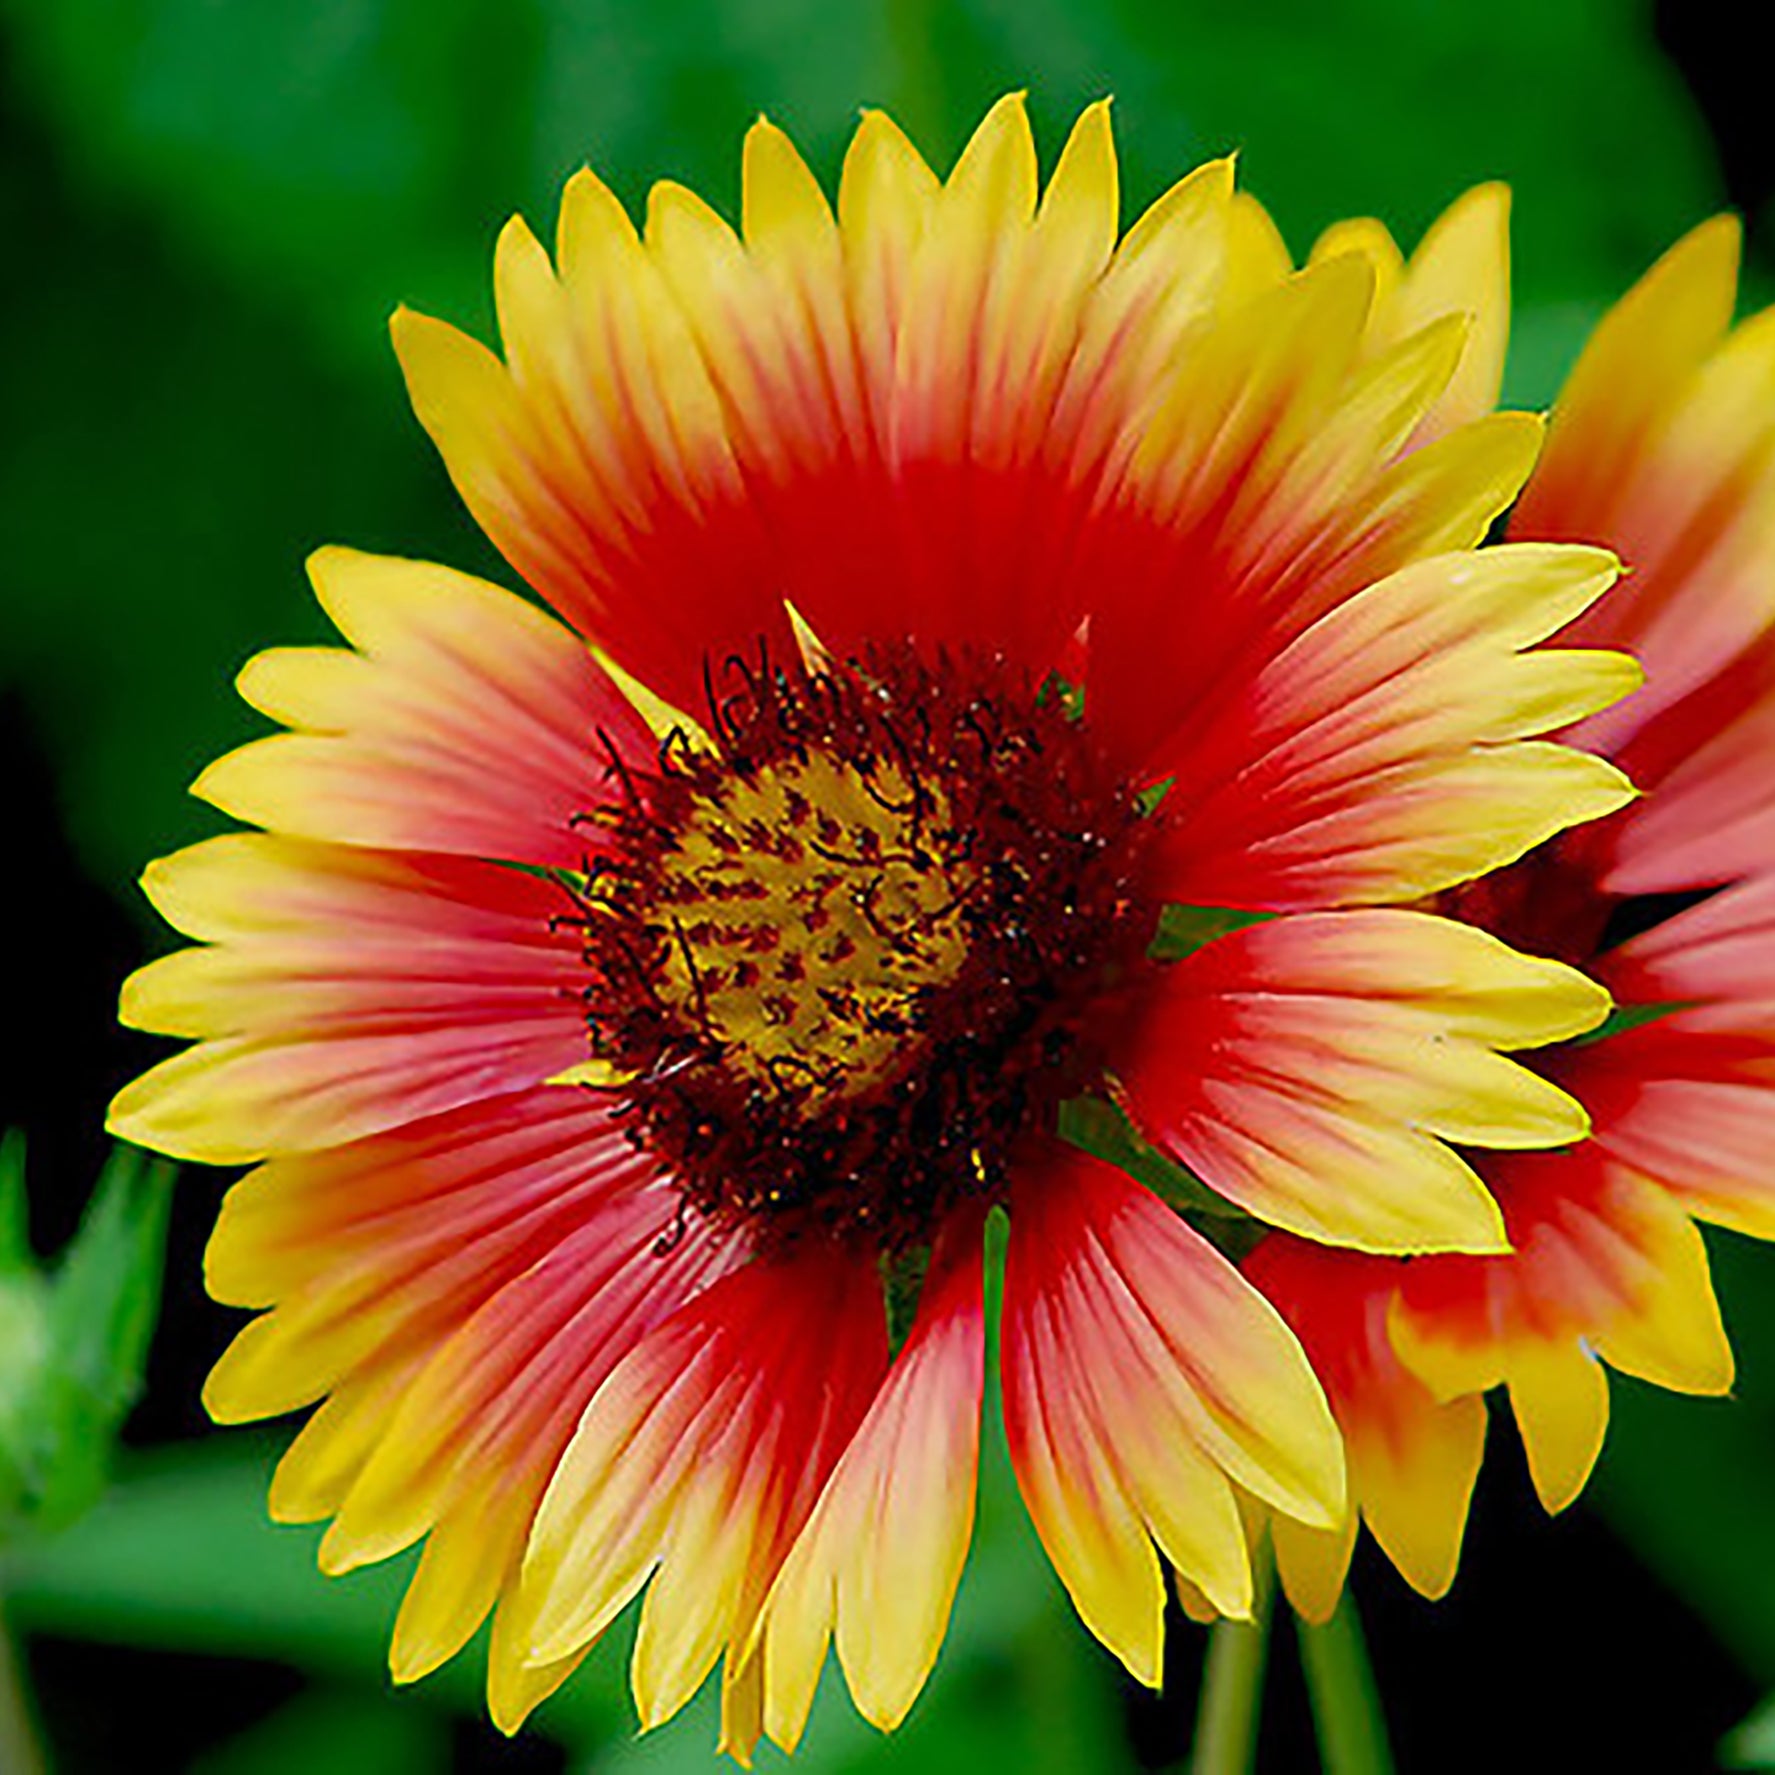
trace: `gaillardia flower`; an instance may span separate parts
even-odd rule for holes
[[[1099,1156],[1145,1140],[1251,1219],[1370,1252],[1503,1250],[1503,1220],[1460,1148],[1556,1148],[1587,1128],[1573,1098],[1506,1056],[1592,1029],[1608,1009],[1601,987],[1422,906],[1632,795],[1613,765],[1538,736],[1605,708],[1639,680],[1620,653],[1541,648],[1615,577],[1611,555],[1548,543],[1475,550],[1533,463],[1537,421],[1490,415],[1496,340],[1448,299],[1488,231],[1457,226],[1385,292],[1360,251],[1285,276],[1224,161],[1185,178],[1122,237],[1107,108],[1084,113],[1043,192],[1021,102],[1004,101],[941,183],[883,116],[866,116],[846,157],[836,214],[782,134],[761,122],[746,140],[740,232],[683,189],[656,186],[642,234],[589,172],[568,185],[553,259],[514,221],[495,262],[503,361],[444,324],[401,312],[394,333],[415,406],[472,513],[552,612],[439,567],[325,549],[311,563],[318,597],[351,646],[264,653],[241,676],[245,699],[285,726],[206,770],[196,792],[259,830],[216,838],[150,868],[149,895],[200,946],[149,965],[125,989],[126,1019],[198,1043],[118,1096],[113,1129],[181,1157],[259,1165],[229,1194],[208,1258],[216,1297],[257,1309],[205,1393],[223,1421],[319,1405],[275,1477],[279,1518],[330,1519],[321,1562],[337,1572],[426,1541],[394,1633],[394,1673],[413,1679],[454,1654],[492,1611],[491,1710],[514,1728],[644,1587],[632,1681],[644,1725],[669,1717],[721,1661],[725,1745],[795,1744],[832,1640],[858,1705],[884,1727],[903,1717],[934,1662],[971,1532],[985,1360],[982,1224],[1008,1212],[1001,1378],[1011,1457],[1036,1527],[1083,1619],[1142,1681],[1158,1681],[1166,1566],[1227,1615],[1250,1610],[1244,1495],[1309,1528],[1342,1519],[1342,1451],[1322,1393],[1284,1321],[1180,1209]]]
[[[1537,1057],[1536,1065],[1590,1108],[1594,1137],[1563,1152],[1486,1155],[1478,1165],[1510,1228],[1511,1253],[1398,1260],[1331,1251],[1282,1235],[1263,1241],[1244,1266],[1304,1338],[1348,1442],[1353,1509],[1335,1534],[1277,1520],[1276,1541],[1291,1597],[1311,1615],[1328,1613],[1342,1585],[1358,1512],[1408,1581],[1434,1596],[1452,1582],[1485,1437],[1484,1390],[1505,1384],[1541,1501],[1558,1511],[1581,1491],[1605,1438],[1609,1367],[1682,1392],[1725,1393],[1734,1371],[1694,1217],[1769,1238],[1775,1231],[1775,661],[1775,310],[1732,328],[1739,230],[1723,217],[1682,240],[1600,324],[1558,401],[1547,449],[1511,518],[1511,536],[1606,543],[1633,569],[1620,594],[1582,619],[1582,638],[1630,648],[1647,669],[1646,686],[1568,737],[1621,762],[1646,795],[1609,819],[1554,839],[1507,868],[1443,894],[1439,908],[1524,947],[1578,965],[1610,989],[1619,1008],[1608,1027]]]

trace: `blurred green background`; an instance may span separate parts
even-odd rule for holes
[[[1775,171],[1752,45],[1733,7],[1615,0],[1222,0],[358,0],[0,0],[0,540],[0,724],[7,960],[0,1122],[29,1134],[29,1241],[46,1253],[70,1239],[102,1160],[101,1106],[145,1052],[110,1023],[122,972],[168,944],[131,885],[145,860],[216,827],[181,791],[205,760],[254,731],[229,682],[257,647],[322,636],[300,563],[323,540],[429,556],[509,580],[464,516],[404,403],[383,326],[397,300],[488,330],[488,255],[499,222],[519,207],[546,236],[560,182],[590,160],[632,201],[659,175],[683,179],[732,212],[741,132],[761,109],[786,125],[829,179],[861,104],[888,106],[941,167],[998,92],[1026,86],[1046,154],[1087,99],[1113,92],[1130,214],[1191,163],[1231,148],[1300,254],[1335,216],[1378,213],[1409,243],[1466,184],[1499,176],[1514,183],[1517,319],[1507,397],[1544,404],[1591,321],[1678,233],[1731,200],[1761,219]],[[397,1775],[438,1770],[702,1770],[715,1766],[708,1710],[637,1742],[616,1642],[511,1746],[480,1723],[473,1659],[397,1697],[382,1674],[399,1573],[323,1582],[311,1569],[316,1533],[270,1527],[261,1499],[279,1437],[205,1432],[195,1391],[235,1318],[201,1299],[197,1254],[225,1178],[187,1174],[173,1198],[164,1316],[109,1490],[67,1529],[35,1528],[0,1555],[0,1595],[57,1769]],[[1358,1577],[1402,1769],[1702,1768],[1775,1677],[1775,1261],[1723,1239],[1714,1248],[1744,1378],[1735,1404],[1679,1402],[1620,1381],[1615,1432],[1591,1497],[1557,1525],[1538,1517],[1501,1422],[1456,1595],[1432,1610],[1365,1556]],[[1180,1627],[1164,1697],[1135,1694],[1072,1620],[992,1454],[980,1537],[939,1677],[895,1740],[858,1726],[829,1680],[801,1765],[806,1771],[1161,1768],[1184,1750],[1202,1645]],[[1287,1635],[1279,1642],[1263,1768],[1313,1766]],[[0,1405],[19,1339],[0,1224]],[[1735,1766],[1775,1767],[1775,1733],[1752,1724],[1727,1742]],[[165,1201],[148,1190],[130,1235],[157,1241]],[[1764,286],[1766,235],[1754,227],[1750,299]]]

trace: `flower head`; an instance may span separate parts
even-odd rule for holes
[[[982,1225],[1009,1211],[1002,1336],[1005,1422],[1024,1499],[1081,1616],[1142,1681],[1157,1682],[1166,1566],[1226,1614],[1251,1607],[1243,1496],[1311,1528],[1343,1517],[1342,1451],[1322,1393],[1285,1322],[1180,1209],[1100,1155],[1163,1148],[1225,1215],[1375,1252],[1502,1250],[1503,1220],[1461,1148],[1557,1147],[1586,1130],[1573,1098],[1506,1056],[1593,1028],[1608,1006],[1600,986],[1419,905],[1630,798],[1613,765],[1537,736],[1605,708],[1638,680],[1620,653],[1542,647],[1615,577],[1605,552],[1538,543],[1474,552],[1534,459],[1535,421],[1485,416],[1496,340],[1450,299],[1441,247],[1390,281],[1357,249],[1286,275],[1223,161],[1185,178],[1123,237],[1106,107],[1083,114],[1043,192],[1021,103],[1005,100],[940,183],[885,117],[866,116],[846,158],[836,214],[781,132],[761,122],[746,140],[741,231],[677,186],[656,187],[642,234],[590,172],[568,185],[553,262],[519,221],[502,234],[495,266],[503,360],[444,324],[401,312],[394,333],[416,408],[472,512],[553,613],[442,568],[323,549],[311,568],[348,648],[268,652],[241,675],[245,698],[284,726],[206,770],[197,792],[252,826],[151,867],[150,896],[200,946],[150,965],[125,988],[126,1018],[197,1042],[119,1095],[113,1127],[170,1153],[258,1167],[229,1194],[208,1258],[214,1294],[259,1309],[209,1381],[210,1410],[231,1421],[322,1402],[277,1472],[276,1514],[330,1519],[321,1561],[338,1571],[427,1542],[394,1633],[397,1677],[433,1669],[492,1611],[491,1708],[514,1727],[644,1588],[632,1679],[644,1723],[665,1719],[722,1663],[724,1744],[795,1743],[831,1640],[860,1708],[884,1726],[906,1713],[934,1662],[970,1536],[985,1362]],[[882,1278],[911,1323],[892,1351]]]
[[[1619,1007],[1606,1028],[1538,1055],[1535,1065],[1591,1110],[1593,1137],[1562,1152],[1486,1156],[1478,1167],[1503,1210],[1513,1250],[1496,1256],[1429,1256],[1407,1267],[1274,1239],[1254,1251],[1244,1268],[1302,1335],[1347,1437],[1353,1503],[1405,1577],[1432,1596],[1451,1584],[1485,1437],[1484,1391],[1506,1385],[1536,1489],[1549,1511],[1564,1508],[1581,1490],[1601,1449],[1609,1410],[1605,1366],[1686,1393],[1723,1394],[1734,1370],[1695,1218],[1775,1237],[1766,1159],[1775,1121],[1775,567],[1770,493],[1775,489],[1775,313],[1731,327],[1739,235],[1723,217],[1681,241],[1600,324],[1557,403],[1548,447],[1510,521],[1512,537],[1578,539],[1619,549],[1633,573],[1622,593],[1580,620],[1581,638],[1629,647],[1648,668],[1645,687],[1569,736],[1623,764],[1646,795],[1611,818],[1552,840],[1509,867],[1442,895],[1441,909],[1531,951],[1563,958],[1607,986]],[[1356,1512],[1332,1535],[1278,1523],[1277,1543],[1291,1596],[1311,1614],[1327,1613],[1342,1585]]]

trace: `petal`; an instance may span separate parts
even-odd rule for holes
[[[391,1414],[427,1356],[423,1344],[372,1355],[337,1384],[290,1444],[274,1472],[269,1490],[268,1515],[276,1523],[295,1524],[325,1520],[336,1512],[378,1446]]]
[[[507,1657],[531,1666],[554,1665],[590,1645],[652,1576],[633,1657],[633,1689],[644,1726],[655,1725],[684,1705],[725,1649],[731,1678],[741,1677],[763,1599],[831,1470],[863,1416],[886,1368],[885,1330],[873,1268],[811,1245],[783,1259],[754,1261],[710,1288],[635,1348],[596,1392],[546,1493],[524,1561]]]
[[[575,1092],[522,1093],[324,1152],[283,1157],[257,1169],[231,1191],[206,1260],[206,1278],[225,1299],[276,1308],[247,1325],[205,1384],[205,1405],[222,1422],[274,1415],[324,1396],[367,1361],[380,1365],[421,1347],[435,1347],[506,1284],[539,1262],[571,1234],[650,1183],[652,1164],[634,1152],[604,1111]],[[655,1236],[671,1224],[670,1209],[656,1216]]]
[[[935,1663],[972,1534],[978,1458],[985,1339],[979,1218],[971,1214],[945,1232],[925,1283],[915,1327],[772,1588],[761,1623],[766,1727],[775,1743],[792,1752],[801,1736],[828,1646],[835,1633],[841,1662],[858,1710],[882,1730],[892,1730],[907,1714]]]
[[[703,661],[751,651],[759,635],[787,647],[779,594],[748,571],[738,549],[752,539],[721,405],[685,317],[653,259],[609,191],[587,171],[571,181],[561,207],[559,276],[529,232],[516,222],[502,234],[495,278],[507,364],[444,323],[402,311],[394,317],[394,340],[415,409],[470,510],[518,571],[583,634],[606,645],[626,668],[677,706],[699,701]]]
[[[1527,740],[1621,697],[1638,682],[1638,668],[1624,654],[1525,650],[1573,619],[1613,582],[1617,564],[1601,550],[1505,547],[1419,563],[1347,601],[1280,654],[1238,695],[1200,712],[1185,749],[1163,756],[1159,775],[1177,775],[1167,800],[1162,864],[1165,896],[1183,903],[1274,908],[1419,898],[1508,862],[1568,825],[1615,811],[1632,797],[1625,777],[1601,760]]]
[[[1609,1097],[1599,1099],[1599,1143],[1613,1156],[1659,1182],[1691,1215],[1759,1239],[1775,1239],[1775,1180],[1770,1177],[1768,1158],[1775,1135],[1775,1044],[1760,1042],[1761,1078],[1705,1077],[1711,1054],[1720,1052],[1711,1044],[1698,1044],[1688,1063],[1702,1077],[1658,1076],[1626,1079]]]
[[[1501,382],[1509,320],[1509,190],[1498,183],[1472,188],[1436,220],[1407,265],[1385,225],[1366,217],[1334,224],[1315,244],[1310,262],[1316,263],[1343,253],[1360,255],[1375,274],[1376,298],[1368,330],[1369,350],[1383,349],[1446,317],[1459,316],[1466,322],[1459,368],[1418,426],[1413,439],[1419,445],[1492,411]]]
[[[1568,528],[1564,516],[1604,510],[1627,480],[1663,406],[1729,325],[1734,301],[1741,231],[1734,217],[1721,216],[1701,225],[1670,250],[1595,330],[1560,396],[1547,449],[1513,519],[1512,531],[1526,537],[1593,539],[1598,531]]]
[[[1259,200],[1249,192],[1239,192],[1233,201],[1229,218],[1228,260],[1223,302],[1229,309],[1239,307],[1283,282],[1294,271],[1291,254],[1272,218]]]
[[[1251,1592],[1245,1537],[1229,1479],[1302,1520],[1330,1524],[1343,1506],[1340,1449],[1324,1400],[1291,1333],[1223,1258],[1156,1198],[1097,1161],[1069,1153],[1016,1192],[1004,1297],[1003,1376],[1006,1425],[1019,1484],[1046,1549],[1083,1619],[1141,1682],[1158,1683],[1164,1590],[1152,1544],[1224,1614],[1248,1614]]]
[[[151,867],[145,885],[167,916],[214,944],[153,962],[125,984],[122,1015],[136,1025],[205,1039],[124,1087],[110,1109],[112,1131],[177,1156],[234,1164],[281,1150],[328,1146],[548,1079],[585,1056],[585,1036],[577,1002],[584,976],[574,935],[556,922],[571,903],[554,885],[511,870],[457,858],[400,856],[255,834],[234,834],[206,842]]]
[[[1390,320],[1406,262],[1386,225],[1373,218],[1350,218],[1334,223],[1322,233],[1309,254],[1308,264],[1316,264],[1341,255],[1356,255],[1368,264],[1374,279],[1375,305],[1371,320],[1371,330]]]
[[[797,555],[830,557],[829,570],[794,583],[789,594],[820,635],[842,653],[886,632],[912,633],[928,646],[989,645],[1043,670],[1079,623],[1087,589],[1070,569],[1074,538],[1089,516],[1093,487],[1136,399],[1122,369],[1174,321],[1177,306],[1156,299],[1150,278],[1124,274],[1112,290],[1100,289],[1116,241],[1116,164],[1106,105],[1092,106],[1081,116],[1038,205],[1034,147],[1022,101],[1014,94],[991,109],[943,189],[921,205],[897,271],[891,387],[884,397],[877,478],[892,482],[891,510],[880,516],[865,489],[838,498],[820,549],[807,529],[816,513],[792,520],[810,539]],[[860,312],[878,313],[880,272],[869,242],[852,258],[847,222],[846,245]]]
[[[1351,1502],[1398,1570],[1422,1594],[1434,1598],[1445,1594],[1455,1577],[1467,1516],[1483,1453],[1486,1420],[1483,1401],[1474,1394],[1440,1403],[1400,1361],[1388,1334],[1389,1312],[1403,1271],[1399,1263],[1311,1245],[1280,1233],[1264,1239],[1241,1267],[1299,1335],[1326,1390],[1347,1449]],[[1279,1564],[1291,1601],[1312,1620],[1327,1620],[1342,1590],[1354,1514],[1340,1536],[1279,1520],[1274,1526]]]
[[[883,112],[867,110],[846,154],[839,188],[838,210],[856,338],[876,436],[890,437],[895,358],[911,266],[941,186],[904,134]]]
[[[1314,621],[1354,592],[1435,548],[1471,547],[1514,493],[1531,464],[1539,425],[1523,416],[1502,416],[1399,458],[1424,415],[1440,397],[1460,359],[1465,322],[1454,316],[1369,357],[1364,355],[1374,278],[1366,257],[1346,253],[1322,261],[1241,307],[1218,311],[1193,327],[1181,344],[1114,502],[1095,515],[1082,566],[1093,577],[1091,707],[1111,746],[1138,760],[1181,727],[1185,739],[1203,702],[1248,688],[1251,676]]]
[[[205,1386],[205,1402],[220,1420],[266,1415],[330,1394],[281,1462],[272,1486],[272,1514],[281,1521],[337,1517],[321,1546],[322,1568],[333,1573],[385,1558],[423,1536],[429,1540],[396,1622],[391,1664],[398,1681],[419,1677],[458,1651],[515,1580],[523,1544],[545,1486],[596,1386],[648,1330],[731,1265],[739,1253],[696,1228],[671,1236],[681,1203],[603,1110],[572,1093],[538,1091],[313,1155],[284,1158],[262,1167],[232,1190],[209,1254],[209,1277],[220,1293],[277,1305],[242,1331]]]
[[[407,1392],[379,1448],[358,1478],[321,1546],[322,1569],[338,1572],[381,1558],[425,1534],[426,1548],[396,1620],[390,1667],[397,1682],[416,1681],[460,1650],[495,1603],[515,1589],[522,1551],[547,1483],[592,1395],[620,1358],[654,1325],[730,1266],[734,1258],[700,1233],[682,1236],[664,1252],[677,1203],[655,1201],[625,1223],[609,1214],[580,1237],[569,1239],[489,1302],[435,1354]]]
[[[1775,596],[1769,584],[1775,537],[1770,501],[1775,491],[1775,312],[1767,311],[1735,328],[1681,388],[1642,447],[1645,459],[1630,489],[1616,489],[1616,506],[1607,512],[1562,511],[1563,522],[1589,524],[1634,562],[1637,584],[1611,620],[1601,612],[1591,626],[1608,620],[1608,638],[1630,648],[1648,667],[1648,693],[1610,725],[1622,733],[1702,686],[1775,623]]]
[[[785,136],[765,122],[748,137],[741,235],[683,189],[663,184],[651,196],[645,242],[589,173],[576,178],[564,205],[558,273],[519,223],[502,236],[497,280],[506,365],[437,323],[398,316],[397,341],[416,407],[471,508],[521,573],[626,670],[680,708],[698,701],[703,670],[765,642],[788,658],[784,598],[841,655],[886,627],[934,646],[988,640],[1041,672],[1077,626],[1091,581],[1072,570],[1076,536],[1151,381],[1140,372],[1165,358],[1182,316],[1218,279],[1218,245],[1164,291],[1152,271],[1109,277],[1117,222],[1116,164],[1104,105],[1085,111],[1038,206],[1035,152],[1020,99],[996,105],[941,188],[885,118],[866,116],[848,159],[837,219]],[[1091,419],[1081,435],[1055,424],[1060,408]]]
[[[1598,973],[1626,1003],[1682,1003],[1716,1012],[1737,1008],[1737,1026],[1749,1031],[1762,1025],[1766,1008],[1775,1003],[1775,874],[1766,872],[1703,899],[1608,952],[1599,960]],[[1664,1033],[1690,1027],[1681,1018],[1662,1021]],[[1714,1015],[1711,1027],[1725,1028]]]
[[[1580,742],[1617,755],[1655,719],[1704,687],[1775,622],[1773,490],[1775,486],[1775,314],[1765,313],[1729,332],[1739,253],[1739,224],[1723,216],[1695,230],[1660,261],[1602,322],[1560,399],[1547,456],[1512,519],[1512,534],[1605,541],[1634,565],[1631,594],[1610,602],[1583,625],[1583,639],[1626,646],[1644,662],[1650,679],[1643,693],[1580,729]]]
[[[308,567],[320,602],[358,652],[320,648],[278,649],[255,657],[239,676],[246,701],[296,731],[251,743],[208,766],[193,792],[243,821],[297,835],[387,848],[424,850],[577,867],[589,843],[574,817],[609,799],[609,746],[626,756],[650,757],[654,748],[645,728],[574,634],[510,593],[441,567],[330,548],[313,555]]]
[[[1548,1510],[1563,1509],[1583,1487],[1602,1443],[1607,1421],[1607,1386],[1601,1362],[1686,1393],[1718,1394],[1731,1386],[1732,1366],[1698,1234],[1665,1191],[1587,1144],[1563,1153],[1490,1160],[1487,1172],[1506,1214],[1514,1250],[1509,1256],[1483,1259],[1437,1258],[1415,1264],[1403,1275],[1390,1330],[1401,1357],[1439,1397],[1450,1398],[1502,1382],[1508,1384],[1537,1489]]]
[[[1561,1145],[1582,1137],[1588,1124],[1575,1100],[1493,1050],[1562,1040],[1600,1022],[1609,1002],[1599,987],[1559,964],[1522,957],[1471,927],[1413,912],[1381,910],[1278,918],[1231,933],[1162,970],[1150,1007],[1114,1067],[1147,1134],[1220,1192],[1263,1220],[1313,1239],[1381,1252],[1501,1249],[1504,1228],[1477,1174],[1444,1141],[1503,1148]]]
[[[1051,460],[1070,462],[1081,475],[1095,463],[1107,482],[1126,464],[1163,396],[1179,347],[1210,310],[1222,288],[1234,191],[1231,159],[1207,163],[1171,187],[1136,221],[1085,298],[1074,352],[1047,428],[1045,447]]]
[[[1685,893],[1763,872],[1775,853],[1775,695],[1764,693],[1733,719],[1725,683],[1716,677],[1675,710],[1668,720],[1650,726],[1646,737],[1671,759],[1661,758],[1648,784],[1655,792],[1613,829],[1603,887],[1615,895]],[[1760,674],[1769,669],[1765,650],[1747,661]]]
[[[1687,1211],[1758,1237],[1775,1237],[1775,1199],[1767,1159],[1775,1132],[1775,876],[1764,876],[1715,894],[1606,954],[1598,971],[1624,1004],[1685,1007],[1572,1053],[1563,1069],[1570,1085],[1594,1108],[1597,1144],[1623,1164],[1663,1185]]]
[[[1306,1621],[1321,1625],[1330,1620],[1343,1594],[1355,1546],[1359,1516],[1353,1507],[1338,1525],[1330,1529],[1313,1528],[1285,1518],[1275,1518],[1270,1526],[1271,1542],[1282,1587],[1291,1608]]]
[[[1510,318],[1509,188],[1492,182],[1474,187],[1449,207],[1424,236],[1402,278],[1391,322],[1397,336],[1405,336],[1446,315],[1468,316],[1471,325],[1459,369],[1420,426],[1416,439],[1421,443],[1490,412],[1496,403],[1503,373]]]
[[[1602,1449],[1608,1418],[1608,1386],[1600,1360],[1576,1344],[1536,1343],[1527,1344],[1512,1354],[1507,1373],[1510,1397],[1537,1495],[1550,1514],[1565,1509],[1582,1490]]]

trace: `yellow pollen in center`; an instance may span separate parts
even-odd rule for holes
[[[729,1063],[770,1084],[806,1090],[826,1100],[856,1096],[892,1077],[921,1026],[923,1003],[957,976],[967,955],[961,910],[975,870],[955,858],[949,805],[940,790],[914,785],[896,765],[878,763],[871,769],[816,753],[724,781],[718,796],[699,795],[673,846],[661,859],[657,915],[669,936],[662,995],[684,1019],[724,1046]]]

